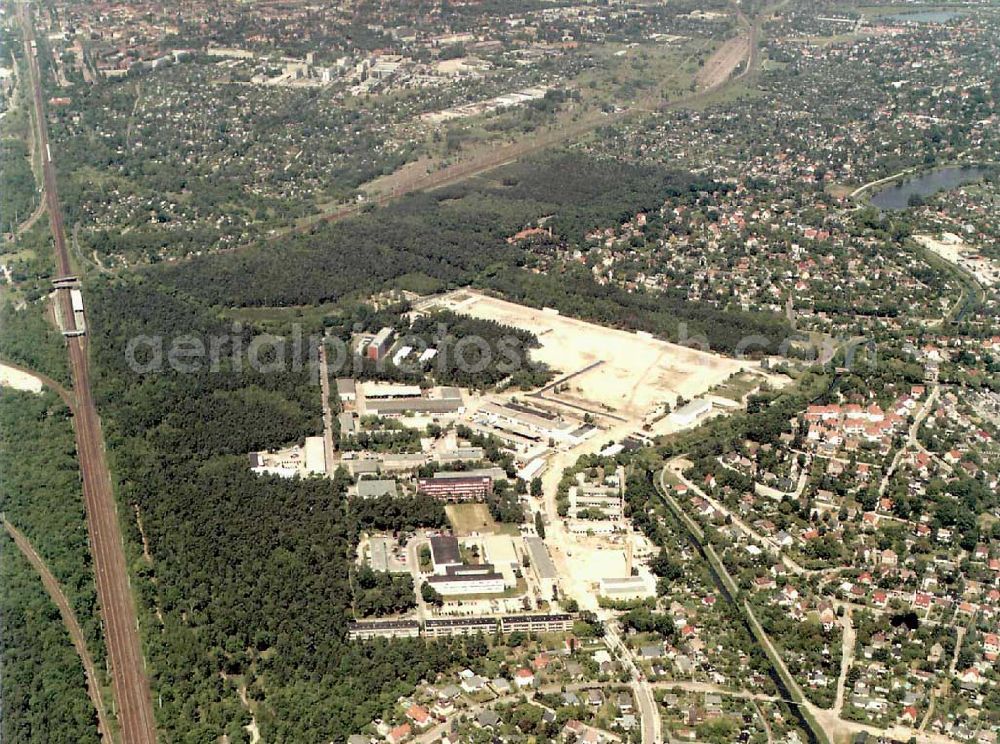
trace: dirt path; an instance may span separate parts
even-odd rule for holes
[[[94,662],[87,646],[84,634],[68,599],[63,592],[57,580],[26,537],[4,516],[3,521],[4,527],[22,553],[38,573],[46,590],[57,607],[76,651],[79,656],[85,672],[88,693],[97,715],[99,733],[106,744],[113,744],[108,714],[103,699],[100,683],[97,677]]]
[[[846,607],[843,619],[842,660],[837,684],[835,702],[833,710],[839,719],[843,709],[847,676],[855,655],[856,633],[853,623],[851,607]]]
[[[12,368],[37,380],[44,386],[49,388],[58,394],[66,404],[72,409],[75,405],[75,399],[73,393],[56,381],[48,376],[14,362],[0,358],[0,361],[4,366]]]
[[[43,197],[30,216],[17,227],[14,232],[15,239],[19,238],[32,228],[46,211],[46,203],[43,193]]]

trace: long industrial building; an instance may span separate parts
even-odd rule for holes
[[[443,596],[490,594],[502,594],[506,589],[506,583],[503,575],[497,572],[491,564],[478,564],[476,565],[449,565],[443,574],[436,574],[428,577],[427,582]]]
[[[543,593],[550,596],[554,593],[558,578],[558,573],[542,538],[535,536],[526,536],[523,541],[528,551],[531,568],[534,572]]]
[[[586,510],[599,511],[608,519],[620,519],[623,515],[624,504],[621,489],[616,486],[577,485],[570,488],[569,493],[570,508],[569,515],[575,519],[580,512]]]
[[[363,411],[368,414],[382,416],[425,415],[456,415],[464,411],[464,403],[460,389],[453,387],[442,387],[425,391],[416,386],[376,384],[367,383],[361,387],[360,396],[363,400]]]

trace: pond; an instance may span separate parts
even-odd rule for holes
[[[879,16],[880,19],[901,22],[932,23],[945,23],[963,14],[950,11],[919,11],[917,12],[904,12]]]
[[[949,166],[928,171],[900,182],[889,185],[877,191],[871,198],[871,204],[880,209],[894,211],[907,209],[911,196],[927,197],[943,190],[950,190],[978,180],[988,172],[989,168],[981,166]]]

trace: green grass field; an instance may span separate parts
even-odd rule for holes
[[[486,534],[501,534],[518,535],[519,531],[516,525],[498,523],[492,518],[486,505],[479,503],[465,503],[463,504],[449,504],[446,508],[446,514],[454,532],[458,536],[466,536],[473,533]]]

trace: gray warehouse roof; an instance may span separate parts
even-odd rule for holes
[[[358,481],[357,488],[358,496],[362,498],[374,498],[382,496],[398,496],[398,488],[395,480],[387,479],[365,479]]]
[[[433,562],[438,565],[455,564],[461,564],[461,558],[458,540],[452,536],[436,536],[430,538],[430,544]]]
[[[535,536],[526,536],[524,540],[525,544],[529,551],[532,564],[539,577],[543,579],[557,579],[557,574],[556,567],[552,561],[543,540],[539,537]]]

